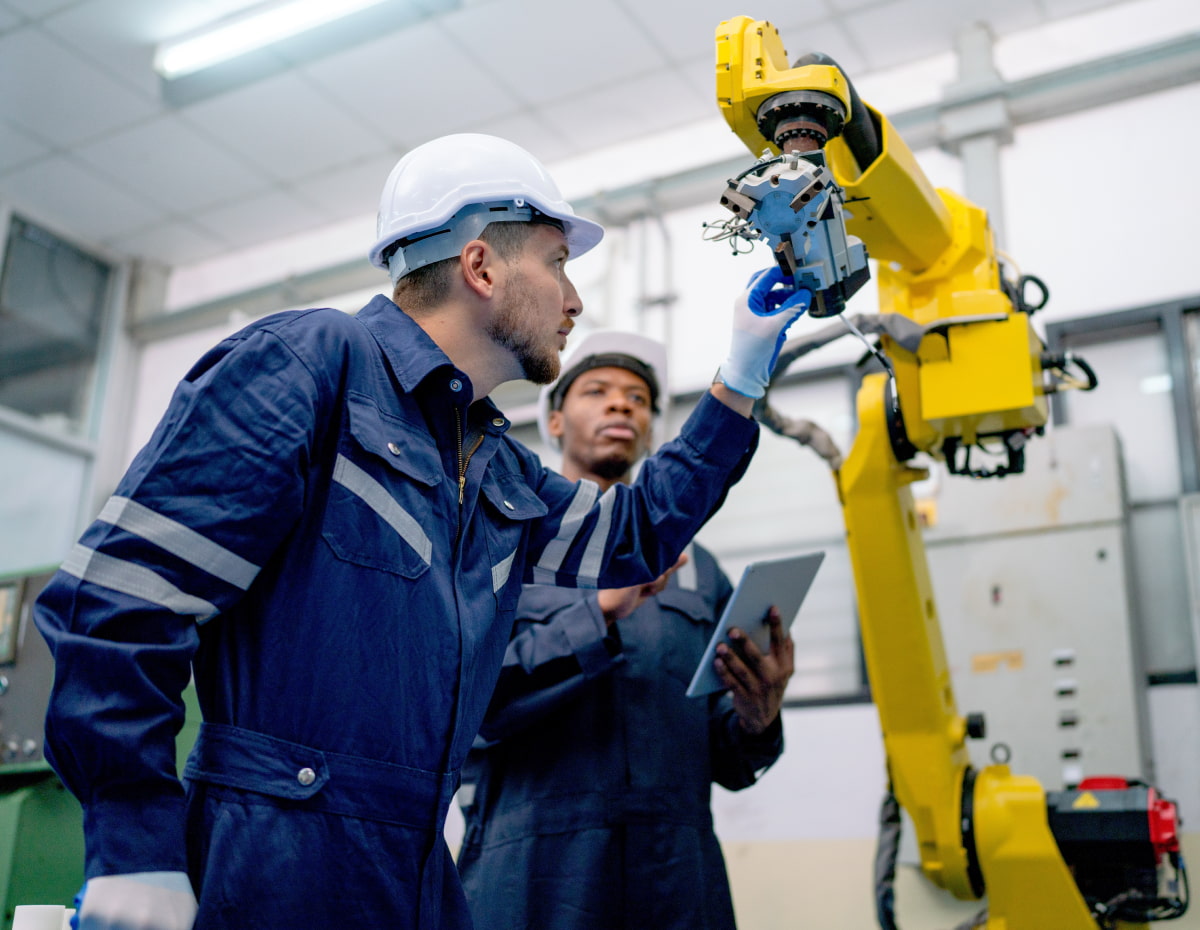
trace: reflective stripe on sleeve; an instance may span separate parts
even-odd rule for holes
[[[492,573],[493,593],[498,593],[503,588],[509,577],[516,554],[517,550],[515,550],[505,559],[492,567]]]
[[[533,572],[533,582],[543,584],[555,584],[555,574],[560,570],[569,548],[571,542],[577,533],[584,518],[590,511],[599,493],[599,486],[594,482],[584,479],[579,481],[575,494],[560,525],[558,534],[545,548],[541,557]]]
[[[98,519],[138,536],[171,553],[210,574],[243,590],[249,589],[260,568],[181,523],[161,515],[139,503],[124,497],[114,496],[107,502]]]
[[[61,566],[62,571],[89,583],[131,596],[169,610],[178,615],[194,615],[200,624],[216,615],[219,609],[210,602],[187,594],[146,567],[105,555],[77,543]]]
[[[578,587],[597,587],[598,576],[603,564],[604,551],[610,534],[615,496],[615,486],[602,495],[599,502],[600,512],[582,559],[577,579]]]
[[[359,498],[394,530],[422,559],[428,566],[432,555],[432,543],[415,518],[394,499],[381,484],[340,453],[336,462],[333,479]]]

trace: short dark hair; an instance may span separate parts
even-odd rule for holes
[[[449,295],[453,271],[457,257],[451,257],[418,268],[398,280],[393,290],[393,302],[406,309],[420,309],[438,305]],[[564,227],[561,221],[538,213],[529,221],[494,222],[487,225],[478,237],[491,245],[505,262],[513,262],[519,257],[536,225],[551,225],[563,232]]]

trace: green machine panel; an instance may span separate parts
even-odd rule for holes
[[[31,577],[0,578],[0,919],[0,930],[11,930],[15,906],[26,904],[60,904],[70,907],[83,881],[84,846],[81,807],[50,768],[44,757],[44,717],[53,678],[53,663],[47,645],[32,623],[32,603],[51,576],[47,573]],[[200,718],[193,687],[184,694],[187,707],[186,723],[176,745],[180,769],[195,740]]]

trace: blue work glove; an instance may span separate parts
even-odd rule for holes
[[[73,930],[192,930],[197,912],[197,904],[187,873],[162,871],[97,877],[87,880],[76,899],[76,914],[70,919]]]
[[[758,398],[764,395],[789,326],[807,310],[812,300],[811,290],[796,287],[776,264],[754,274],[735,304],[732,338],[729,356],[720,368],[718,377],[728,388],[747,397]]]

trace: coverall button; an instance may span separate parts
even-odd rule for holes
[[[308,767],[300,769],[297,775],[297,780],[299,784],[305,787],[311,786],[316,781],[316,774],[314,770]]]
[[[504,507],[505,507],[511,511],[515,509],[513,504],[506,500],[504,500],[503,503]]]
[[[394,455],[399,455],[401,451],[399,446],[394,442],[389,442],[387,446],[388,450]]]
[[[450,381],[449,384],[451,391],[456,392],[460,391],[462,388],[462,380],[455,378]]]
[[[501,417],[493,418],[492,425],[497,427],[501,427],[505,425],[505,420]]]

